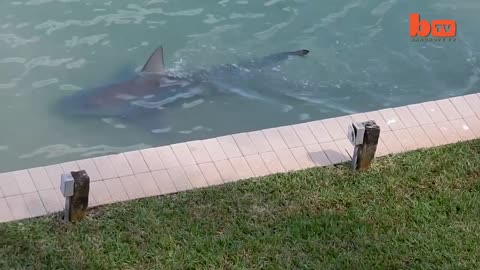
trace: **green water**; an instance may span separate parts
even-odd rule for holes
[[[480,39],[476,28],[480,25],[480,2],[476,0],[399,1],[357,0],[342,1],[272,0],[268,1],[190,0],[107,1],[91,0],[19,0],[0,2],[0,172],[152,146],[289,124],[470,93],[478,91]],[[158,122],[147,128],[115,119],[99,118],[75,120],[51,113],[50,108],[59,98],[79,90],[117,81],[140,69],[152,51],[159,45],[165,46],[165,62],[169,70],[179,73],[288,50],[307,49],[312,51],[306,58],[290,60],[247,82],[263,99],[248,98],[234,93],[203,98],[179,104],[163,112]],[[458,34],[455,42],[413,42],[409,37],[409,15],[417,11],[425,19],[457,19]]]

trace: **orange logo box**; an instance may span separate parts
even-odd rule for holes
[[[456,20],[433,20],[431,24],[428,20],[420,20],[420,14],[416,13],[412,13],[410,16],[410,36],[413,37],[419,36],[422,37],[426,37],[430,35],[434,37],[456,37]]]

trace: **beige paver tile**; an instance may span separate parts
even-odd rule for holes
[[[432,101],[428,102],[422,103],[422,105],[433,121],[434,123],[438,123],[442,122],[447,121],[447,119],[445,115],[444,115],[442,111],[438,106],[436,102]]]
[[[345,116],[336,117],[335,119],[338,123],[343,131],[343,137],[341,138],[345,138],[348,130],[348,127],[354,122],[350,115],[343,115]],[[337,138],[340,139],[340,137]]]
[[[460,141],[461,139],[460,135],[457,133],[455,129],[450,122],[446,121],[448,122],[444,122],[436,124],[437,126],[440,130],[448,143],[454,143]]]
[[[256,147],[250,138],[247,133],[238,133],[240,134],[236,134],[232,135],[238,147],[244,156],[253,154],[257,153]]]
[[[2,191],[2,195],[6,197],[21,194],[20,188],[19,188],[16,180],[13,174],[14,173],[9,172],[7,173],[1,173],[0,176],[0,188]]]
[[[193,187],[185,173],[182,167],[175,167],[167,170],[169,175],[173,182],[175,186],[177,191],[184,191],[188,190],[193,189]]]
[[[216,138],[213,138],[209,139],[203,140],[203,143],[213,162],[214,161],[223,160],[227,159],[227,157],[217,139]]]
[[[215,165],[211,162],[207,163],[204,163],[199,165],[199,167],[208,185],[219,185],[224,183],[221,176],[218,171]]]
[[[393,109],[389,108],[385,109],[383,109],[378,112],[382,115],[383,119],[384,117],[385,122],[389,127],[389,129],[394,130],[405,128],[404,124],[403,123]]]
[[[26,170],[21,170],[19,171],[12,172],[14,176],[21,193],[28,193],[35,192],[36,188],[30,175],[28,171]]]
[[[450,101],[449,99],[446,99],[442,100],[435,101],[435,102],[437,105],[441,110],[448,120],[454,120],[462,118],[461,116]]]
[[[283,167],[283,166],[278,158],[274,152],[264,152],[266,153],[261,153],[260,155],[270,173],[273,174],[285,172],[285,170]]]
[[[300,166],[293,155],[289,149],[279,149],[274,151],[276,155],[280,161],[285,171],[294,171],[299,170],[302,168]]]
[[[325,152],[322,148],[320,144],[313,144],[315,145],[310,145],[306,146],[306,150],[310,156],[313,162],[316,166],[327,166],[332,164],[330,160],[328,158]]]
[[[175,144],[171,145],[172,149],[175,154],[175,155],[181,166],[185,166],[194,165],[196,164],[196,162],[186,143],[177,143],[179,144]]]
[[[111,197],[113,202],[119,202],[128,200],[128,196],[119,178],[112,178],[114,179],[109,179],[103,181]]]
[[[50,189],[46,190],[43,190],[39,191],[39,195],[47,212],[49,213],[53,213],[61,211],[64,209],[64,201],[60,201],[54,189]]]
[[[318,144],[318,143],[310,129],[306,123],[300,123],[302,124],[297,124],[292,126],[295,131],[297,135],[300,139],[303,144],[303,145]],[[338,123],[334,122],[338,125]]]
[[[332,164],[337,164],[342,163],[348,160],[349,158],[346,154],[346,153],[340,151],[337,146],[335,142],[326,142],[328,143],[324,143],[320,144],[322,149],[324,150],[324,152]]]
[[[253,173],[244,157],[238,157],[234,158],[231,158],[230,161],[232,166],[235,170],[238,176],[239,176],[239,180],[247,179],[253,177],[254,177],[254,173]]]
[[[35,186],[38,191],[42,190],[53,189],[53,187],[46,171],[43,167],[36,167],[38,168],[33,168],[28,170],[28,171]]]
[[[143,158],[142,154],[138,151],[132,151],[128,152],[125,152],[124,154],[134,174],[149,172],[149,169],[146,163]]]
[[[258,152],[258,153],[262,153],[270,151],[272,151],[272,148],[269,143],[262,131],[251,131],[253,132],[248,132],[248,134],[250,138],[254,144]]]
[[[150,148],[146,149],[140,150],[140,152],[147,166],[150,171],[154,171],[158,170],[165,169],[165,167],[156,150],[156,148]]]
[[[166,169],[172,168],[180,166],[180,164],[170,146],[166,146],[162,146],[157,148],[155,148],[158,155]]]
[[[341,154],[345,156],[346,160],[351,160],[353,156],[354,147],[348,139],[343,139],[335,141],[335,143],[337,146]]]
[[[468,125],[475,136],[476,138],[480,138],[480,119],[479,119],[476,117],[469,117],[464,119],[467,124]]]
[[[388,148],[386,146],[381,138],[382,134],[381,132],[377,147],[376,151],[375,156],[379,157],[388,155],[390,152]]]
[[[79,171],[79,169],[78,165],[76,161],[72,161],[68,162],[62,163],[60,165],[65,173],[67,173],[75,171]]]
[[[408,130],[411,136],[419,148],[428,148],[433,146],[433,144],[421,126],[417,126],[419,127],[414,127],[408,128]]]
[[[333,140],[322,121],[312,121],[314,122],[309,122],[308,125],[309,127],[316,139],[319,143],[328,142]]]
[[[55,189],[59,189],[60,188],[61,176],[64,173],[62,168],[58,164],[56,165],[52,165],[44,167],[50,180],[52,185]]]
[[[315,165],[310,156],[306,150],[305,147],[301,146],[299,147],[298,147],[290,149],[292,154],[300,167],[303,169],[305,169],[315,167]]]
[[[385,131],[387,132],[382,132],[380,135],[380,137],[388,150],[389,150],[389,153],[392,154],[399,153],[404,151],[404,149],[402,145],[392,131]]]
[[[456,119],[458,120],[454,120],[450,121],[451,125],[452,125],[459,136],[460,136],[461,140],[470,140],[475,138],[475,136],[469,125],[462,119]]]
[[[0,198],[0,223],[4,222],[8,222],[13,220],[14,218],[12,214],[5,198]]]
[[[290,149],[291,148],[298,147],[298,146],[302,146],[302,142],[301,141],[292,127],[293,126],[281,126],[283,127],[279,127],[278,130],[284,141]]]
[[[166,170],[160,170],[152,172],[152,175],[156,183],[160,190],[161,194],[168,194],[177,192],[177,190],[173,182],[173,181]]]
[[[344,129],[340,125],[336,118],[328,118],[330,119],[326,119],[322,120],[323,124],[326,128],[329,134],[333,140],[335,140],[342,139],[346,137],[346,133]],[[317,144],[319,143],[315,139],[315,142],[311,144]],[[345,123],[345,125],[349,125],[347,124]]]
[[[215,166],[217,169],[222,178],[223,182],[227,183],[228,182],[233,182],[239,180],[239,177],[229,160],[220,160],[214,162]]]
[[[382,115],[377,111],[366,112],[365,114],[369,120],[374,120],[379,127],[380,125],[381,131],[387,131],[391,130],[389,126],[385,121]]]
[[[218,137],[217,140],[221,147],[227,158],[239,157],[243,155],[242,154],[236,143],[232,136],[229,135],[227,136]]]
[[[478,117],[480,117],[480,97],[477,95],[475,94],[465,95],[464,97],[470,108],[476,115]],[[463,117],[466,118],[468,117]]]
[[[266,129],[262,131],[273,150],[282,149],[287,149],[288,147],[284,141],[277,128],[270,128],[270,129]]]
[[[92,158],[103,180],[108,179],[109,179],[118,177],[117,173],[111,161],[109,156],[104,156],[100,157]],[[60,182],[60,175],[58,179],[58,182]]]
[[[398,107],[393,109],[402,122],[407,128],[412,127],[418,126],[419,124],[414,116],[410,111],[408,107],[404,106],[402,107]]]
[[[428,137],[434,146],[438,146],[446,144],[447,142],[445,138],[439,128],[434,124],[423,125],[422,127]]]
[[[90,179],[90,181],[94,182],[102,180],[102,177],[95,164],[93,160],[91,159],[83,159],[85,160],[81,160],[77,161],[77,163],[80,171],[81,170],[85,170],[87,173]]]
[[[126,176],[120,177],[120,181],[122,184],[126,192],[129,199],[131,200],[140,198],[145,197],[145,193],[144,193],[135,176],[136,175],[129,175],[131,176]]]
[[[414,105],[409,105],[407,106],[411,113],[412,113],[419,124],[420,125],[422,125],[431,124],[435,122],[432,120],[422,104],[412,104]]]
[[[47,212],[39,195],[37,192],[33,192],[33,193],[22,194],[26,205],[30,213],[31,218],[32,217],[37,217],[42,216],[47,214]]]
[[[113,200],[104,181],[97,181],[95,182],[91,182],[90,185],[90,196],[93,196],[95,201],[98,205],[108,204],[113,202]]]
[[[211,162],[212,160],[207,150],[202,142],[203,141],[198,140],[197,141],[193,141],[187,142],[187,145],[195,160],[198,164],[202,163]]]
[[[255,154],[253,155],[245,156],[245,160],[246,160],[250,168],[256,177],[259,177],[264,176],[269,174],[269,172],[262,159],[259,154]]]
[[[63,195],[60,189],[54,189],[54,191],[56,195],[57,199],[58,199],[62,206],[62,211],[64,208],[66,203],[66,199]]]
[[[350,116],[354,122],[362,123],[363,122],[368,121],[368,118],[365,113],[355,113],[357,114],[353,114]]]
[[[402,146],[406,151],[410,151],[418,149],[419,147],[407,129],[402,129],[398,130],[392,131]]]
[[[5,197],[5,199],[7,203],[12,215],[14,219],[14,220],[23,219],[31,217],[31,215],[25,202],[23,195],[14,195],[16,196]]]
[[[473,110],[472,110],[467,102],[463,96],[460,96],[456,97],[450,98],[450,101],[453,105],[459,114],[464,118],[468,117],[475,116],[475,114]]]
[[[121,177],[132,175],[134,174],[132,169],[126,157],[123,153],[119,153],[121,154],[110,155],[109,158],[116,172],[115,178],[117,176]]]
[[[88,201],[88,208],[95,207],[99,205],[100,205],[96,200],[94,196],[90,195],[89,194]]]
[[[189,179],[190,182],[194,188],[201,188],[209,186],[201,170],[198,165],[191,165],[184,167],[184,169],[186,174]],[[200,163],[202,164],[206,163],[204,162],[205,163]]]
[[[148,197],[155,196],[157,196],[161,194],[160,190],[157,185],[151,173],[149,172],[144,172],[146,173],[142,173],[136,174],[136,178],[145,195]]]

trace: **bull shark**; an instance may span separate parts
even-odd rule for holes
[[[125,119],[142,118],[166,108],[177,102],[204,95],[210,95],[230,93],[242,95],[249,98],[261,98],[263,97],[241,90],[235,83],[239,77],[249,73],[261,71],[266,68],[274,66],[291,57],[302,57],[308,54],[309,50],[301,50],[276,53],[260,58],[253,59],[234,64],[219,65],[208,70],[198,70],[183,76],[179,76],[166,70],[164,63],[163,47],[158,47],[151,55],[141,70],[131,78],[126,80],[88,90],[81,90],[69,96],[64,97],[56,104],[55,109],[64,115],[88,117],[117,117]]]

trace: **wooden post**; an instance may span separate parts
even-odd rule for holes
[[[86,216],[86,211],[88,207],[90,178],[89,177],[85,170],[83,170],[76,172],[70,172],[74,179],[74,188],[73,195],[70,200],[68,207],[69,211],[68,210],[69,216],[68,220],[75,222],[80,221]]]
[[[354,170],[359,170],[363,171],[369,169],[374,158],[377,147],[380,134],[380,127],[373,121],[368,121],[361,123],[365,129],[363,139],[363,143],[355,146],[354,153],[352,161],[352,166]]]

